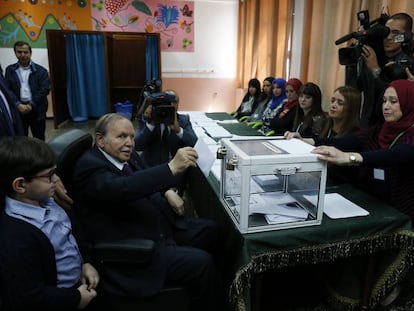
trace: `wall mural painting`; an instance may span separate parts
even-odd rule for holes
[[[16,41],[21,40],[29,42],[33,48],[46,48],[46,29],[83,30],[118,31],[160,33],[162,51],[194,52],[194,3],[190,1],[161,1],[149,0],[145,1],[129,0],[0,0],[1,11],[0,16],[0,47],[12,47]]]
[[[189,1],[139,1],[135,0],[131,1],[123,0],[92,0],[91,7],[91,12],[94,30],[111,31],[132,31],[153,33],[156,32],[160,33],[162,51],[183,51],[194,52],[194,3]]]
[[[0,6],[2,9],[0,15],[0,47],[12,47],[16,41],[21,40],[29,42],[33,48],[46,48],[46,29],[85,30],[90,30],[90,11],[89,0],[0,0]]]

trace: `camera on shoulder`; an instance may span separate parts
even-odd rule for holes
[[[162,123],[166,125],[170,125],[174,123],[175,113],[176,113],[175,108],[172,104],[175,100],[175,96],[170,94],[164,93],[151,93],[145,98],[145,102],[144,106],[147,107],[150,105],[152,105],[151,121],[155,124],[160,124]]]
[[[151,123],[156,125],[162,123],[166,125],[170,125],[174,123],[175,115],[175,108],[172,104],[176,99],[174,95],[166,93],[160,91],[162,83],[161,79],[154,79],[146,83],[142,89],[139,97],[138,108],[138,118],[142,117],[144,112],[150,104],[152,106],[152,110],[150,118]]]
[[[361,56],[362,50],[362,46],[365,44],[370,45],[374,49],[378,56],[382,53],[382,40],[390,33],[390,29],[384,25],[388,19],[388,14],[381,14],[380,17],[370,22],[368,11],[361,11],[357,13],[358,21],[363,30],[350,33],[342,37],[335,41],[336,46],[351,39],[356,39],[355,43],[351,46],[339,49],[338,52],[340,64],[345,66],[356,65]]]

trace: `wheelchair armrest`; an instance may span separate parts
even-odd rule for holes
[[[116,241],[110,242],[103,242],[97,243],[92,246],[92,255],[94,260],[102,264],[105,263],[143,263],[147,262],[151,259],[154,252],[155,246],[155,242],[151,240],[147,239],[127,239],[123,240]]]

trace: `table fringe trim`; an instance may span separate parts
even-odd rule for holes
[[[255,275],[263,273],[270,270],[306,264],[314,264],[334,261],[338,259],[347,258],[354,256],[372,254],[381,251],[395,249],[400,249],[402,258],[394,267],[390,267],[389,272],[384,273],[381,282],[378,281],[374,287],[369,302],[371,306],[375,306],[391,290],[406,273],[413,264],[414,260],[414,231],[404,230],[396,233],[383,234],[333,243],[303,247],[299,249],[289,250],[278,250],[266,252],[252,257],[249,263],[238,270],[230,288],[229,295],[230,302],[235,310],[247,310],[244,304],[243,295],[245,290],[250,289]],[[359,303],[355,301],[355,306],[352,302],[350,307],[354,308]]]

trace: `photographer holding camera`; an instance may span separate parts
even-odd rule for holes
[[[147,96],[142,117],[138,122],[138,127],[135,139],[135,150],[142,151],[141,156],[147,166],[151,167],[163,163],[167,162],[174,156],[178,149],[187,146],[194,147],[197,137],[192,127],[189,116],[178,113],[179,97],[175,91],[169,89],[163,93],[158,93]],[[177,187],[180,194],[182,194],[184,186],[183,176],[181,176],[177,182]]]
[[[358,78],[358,86],[364,93],[364,101],[361,112],[361,126],[369,126],[382,119],[381,112],[381,102],[382,94],[387,84],[398,79],[412,79],[413,65],[414,63],[412,55],[413,51],[412,46],[412,17],[405,13],[397,13],[389,17],[384,26],[389,27],[389,34],[383,39],[382,50],[376,52],[375,48],[367,44],[362,45],[361,52],[361,58],[364,62]],[[380,57],[383,52],[384,56]]]

